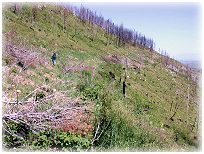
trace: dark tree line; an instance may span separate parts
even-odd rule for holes
[[[118,25],[114,23],[109,19],[106,20],[105,18],[100,15],[97,14],[97,13],[90,10],[89,9],[82,6],[79,8],[75,7],[71,7],[69,6],[70,11],[72,11],[81,21],[84,24],[96,25],[102,28],[106,31],[107,43],[107,45],[114,43],[117,47],[121,47],[126,45],[126,43],[143,48],[146,48],[153,52],[155,45],[155,44],[153,40],[154,39],[148,38],[144,35],[134,30],[134,31],[124,27],[123,24]]]

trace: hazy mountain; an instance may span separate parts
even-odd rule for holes
[[[192,68],[195,69],[201,70],[202,68],[202,62],[193,60],[188,60],[184,61],[180,61],[184,64],[187,65]]]

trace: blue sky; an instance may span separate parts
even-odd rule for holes
[[[201,60],[202,53],[201,44],[201,31],[202,33],[201,24],[201,4],[197,3],[112,3],[93,3],[83,3],[82,5],[102,15],[106,19],[111,19],[113,22],[118,24],[123,23],[125,27],[135,30],[144,34],[148,37],[153,38],[156,44],[156,49],[160,48],[166,50],[172,58],[173,57],[179,60]],[[71,3],[72,5],[76,6],[80,6],[82,3]]]

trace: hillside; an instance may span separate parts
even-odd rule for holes
[[[199,73],[174,60],[142,46],[128,43],[123,46],[116,46],[113,41],[118,37],[108,34],[102,27],[82,21],[69,9],[65,20],[62,6],[56,6],[52,4],[41,4],[37,5],[21,4],[17,7],[13,4],[3,2],[3,62],[2,66],[3,86],[2,106],[3,114],[3,146],[5,150],[31,151],[35,150],[56,151],[60,150],[65,151],[134,151],[199,151],[200,135],[200,119],[199,115],[200,89],[198,82]],[[57,56],[56,66],[52,65],[51,56],[55,51]]]

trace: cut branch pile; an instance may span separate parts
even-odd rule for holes
[[[90,122],[90,118],[92,114],[90,110],[87,106],[80,104],[80,98],[72,99],[65,95],[66,92],[54,92],[53,90],[45,91],[51,87],[45,85],[35,89],[22,99],[18,101],[9,102],[5,94],[3,98],[3,102],[6,106],[6,110],[3,114],[3,119],[5,119],[17,122],[21,121],[29,126],[30,126],[31,130],[35,131],[46,130],[51,128],[54,129],[61,129],[65,131],[68,131],[81,134],[86,134],[92,130],[92,126]],[[36,99],[36,92],[44,92],[45,96],[40,99]]]
[[[48,62],[44,56],[43,56],[39,53],[33,50],[28,50],[23,47],[17,47],[13,45],[8,43],[8,44],[5,45],[5,49],[4,50],[7,56],[9,56],[13,58],[14,58],[14,62],[18,64],[20,66],[25,69],[31,66],[32,67],[36,67],[37,64],[46,65],[48,64]]]

